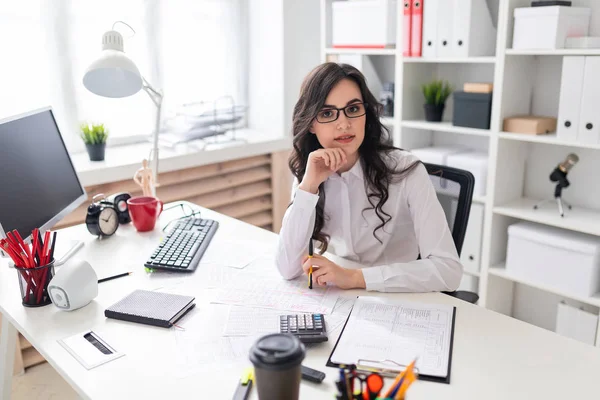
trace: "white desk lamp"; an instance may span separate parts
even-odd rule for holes
[[[153,190],[155,196],[155,187],[157,183],[159,153],[158,144],[158,136],[160,128],[161,105],[163,97],[161,93],[150,85],[146,79],[142,77],[139,70],[133,61],[124,53],[123,36],[115,30],[113,25],[113,29],[104,33],[102,39],[102,51],[100,55],[88,68],[83,78],[83,83],[86,88],[93,93],[104,97],[115,98],[129,97],[142,89],[150,96],[157,108],[155,127],[153,134],[153,146],[150,156],[150,164],[152,168],[154,181]],[[125,22],[118,21],[128,26]]]

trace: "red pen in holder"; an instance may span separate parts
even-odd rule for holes
[[[51,304],[51,299],[48,293],[48,285],[54,275],[54,265],[55,261],[53,258],[48,264],[33,268],[26,268],[14,265],[16,270],[17,270],[21,294],[22,302],[23,305],[29,307],[37,307]]]
[[[20,234],[15,230],[8,232],[5,239],[0,239],[0,248],[11,257],[17,270],[21,294],[22,304],[28,307],[34,307],[43,306],[51,303],[51,299],[48,293],[48,285],[54,275],[54,250],[56,243],[56,232],[53,233],[52,241],[50,245],[51,231],[46,231],[43,240],[38,228],[32,231],[31,249],[23,240]]]

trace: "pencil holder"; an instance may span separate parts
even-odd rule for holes
[[[48,305],[52,302],[47,290],[49,282],[51,281],[54,275],[54,265],[55,261],[53,258],[51,262],[45,265],[33,268],[26,268],[14,265],[16,270],[17,270],[21,294],[22,304],[27,307],[38,307]]]

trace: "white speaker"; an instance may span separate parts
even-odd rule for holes
[[[86,261],[79,259],[72,259],[58,269],[48,287],[48,291],[53,304],[60,309],[70,311],[83,307],[91,302],[98,294],[98,278],[92,266]]]

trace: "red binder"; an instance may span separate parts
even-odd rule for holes
[[[403,56],[407,57],[411,55],[411,31],[412,33],[411,20],[412,6],[413,0],[404,0],[404,10],[403,33]]]
[[[423,13],[423,6],[424,0],[412,0],[411,15],[411,37],[410,56],[415,57],[422,57],[422,35]]]

